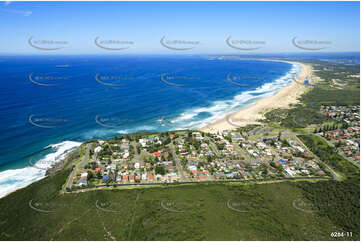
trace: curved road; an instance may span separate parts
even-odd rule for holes
[[[71,189],[72,183],[73,185],[73,180],[77,170],[81,167],[83,167],[88,160],[89,158],[89,153],[91,144],[89,142],[86,147],[86,153],[83,157],[82,161],[77,164],[73,169],[69,177],[69,179],[66,185],[66,190]]]

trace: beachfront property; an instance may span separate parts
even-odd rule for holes
[[[243,180],[269,178],[300,177],[325,176],[326,172],[322,170],[316,157],[307,151],[298,139],[290,138],[267,137],[251,139],[254,129],[248,132],[226,131],[217,134],[201,132],[183,131],[178,131],[155,134],[138,134],[131,136],[118,137],[104,141],[96,141],[91,144],[90,156],[85,166],[78,171],[73,183],[73,187],[81,187],[114,184],[142,184],[209,181],[233,179],[239,179]]]
[[[138,184],[158,184],[184,182],[221,181],[234,179],[243,180],[271,178],[330,177],[332,173],[332,169],[325,165],[323,161],[309,150],[298,137],[299,133],[292,128],[280,128],[273,125],[259,124],[248,124],[242,128],[229,127],[226,120],[222,120],[226,124],[214,129],[210,127],[193,130],[171,131],[159,133],[136,133],[113,138],[108,140],[100,140],[91,142],[90,155],[85,166],[78,169],[74,180],[72,180],[73,187],[119,184],[123,185]],[[315,134],[324,138],[345,157],[359,164],[359,152],[360,148],[359,139],[359,106],[331,106],[321,105],[319,113],[326,117],[323,124],[313,124],[305,131],[310,132],[311,128],[315,128]],[[311,72],[310,66],[302,64],[304,77]],[[309,85],[302,82],[301,88],[298,84],[291,85],[295,90],[302,89]],[[254,105],[257,113],[268,106]],[[242,113],[242,117],[246,117],[254,112]],[[82,178],[81,173],[88,173],[87,179]],[[274,101],[280,102],[279,97],[273,96]],[[313,84],[318,77],[314,76],[311,81]],[[318,103],[312,103],[305,107],[314,106]]]

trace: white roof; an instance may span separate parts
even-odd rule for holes
[[[292,176],[296,174],[296,173],[289,168],[286,168],[285,171]]]
[[[188,169],[191,170],[197,170],[197,167],[195,166],[188,166]]]

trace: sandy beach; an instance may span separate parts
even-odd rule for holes
[[[313,70],[311,66],[301,63],[295,62],[291,62],[287,61],[288,63],[301,65],[302,69],[294,81],[287,86],[279,90],[275,95],[259,100],[250,106],[230,114],[223,118],[213,123],[201,128],[200,131],[215,133],[219,131],[236,129],[238,127],[245,126],[248,124],[259,124],[256,120],[263,119],[265,113],[273,109],[280,108],[288,108],[290,104],[294,104],[299,102],[298,97],[307,90],[312,88],[303,84],[306,79],[311,76]]]

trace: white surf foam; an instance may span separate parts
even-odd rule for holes
[[[233,97],[232,99],[219,101],[214,101],[211,106],[207,107],[198,107],[187,110],[171,121],[175,124],[173,129],[184,129],[199,128],[207,125],[214,122],[239,109],[240,108],[250,105],[259,100],[273,95],[282,88],[290,84],[298,74],[301,70],[301,66],[294,63],[290,71],[280,78],[273,81],[274,82],[267,83],[253,90],[243,92]],[[194,117],[203,112],[207,112],[211,114],[211,116],[207,118],[200,120],[195,120]]]
[[[29,166],[24,168],[14,169],[7,170],[0,172],[0,198],[11,192],[17,189],[22,188],[38,180],[39,180],[45,176],[46,168],[50,167],[51,165],[64,159],[67,154],[82,144],[79,142],[69,141],[65,141],[60,143],[47,146],[46,148],[51,148],[55,149],[55,151],[46,155],[43,159],[37,161],[33,161],[29,162]]]
[[[238,109],[247,105],[250,105],[256,101],[275,94],[279,89],[288,85],[297,75],[301,69],[301,65],[293,65],[292,69],[282,77],[270,83],[265,84],[255,90],[247,91],[235,96],[233,99],[213,102],[210,107],[198,107],[187,110],[178,117],[170,121],[174,124],[173,129],[183,129],[198,128],[214,122],[222,118],[226,115]],[[8,193],[20,188],[24,187],[44,177],[45,175],[45,168],[49,167],[53,164],[65,158],[66,155],[81,144],[81,142],[65,141],[58,144],[49,145],[48,147],[54,148],[55,152],[48,154],[42,159],[36,162],[34,166],[29,166],[24,168],[7,170],[0,172],[0,197],[2,197]],[[89,133],[87,139],[91,139],[95,136],[103,136],[104,132],[124,134],[140,131],[148,131],[157,130],[159,127],[151,126],[138,126],[138,127],[116,131],[112,130],[105,131],[103,130],[92,130],[92,133]],[[195,117],[201,112],[207,112],[212,115],[208,118],[200,120],[195,120]],[[262,94],[256,96],[252,94]]]
[[[138,126],[133,128],[121,130],[116,131],[116,133],[121,134],[127,134],[139,132],[146,131],[157,131],[158,129],[158,127],[154,126],[146,125],[142,125],[144,126]]]

